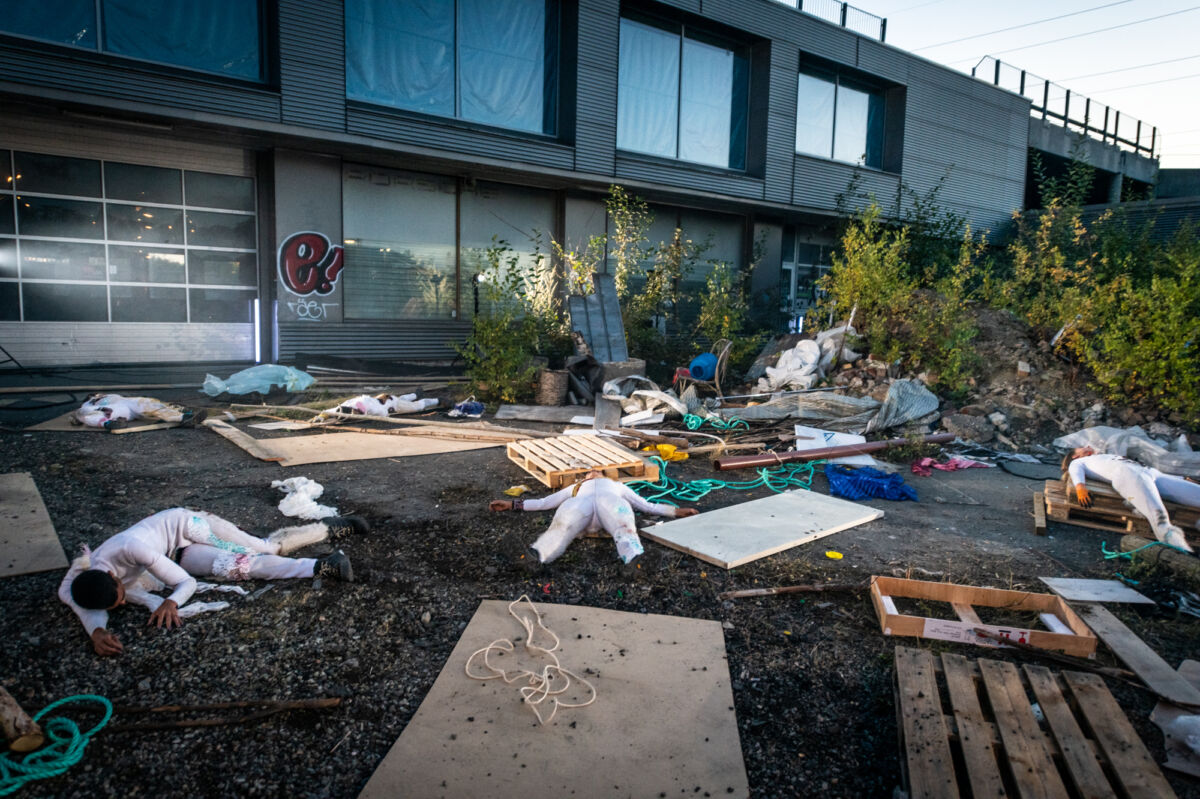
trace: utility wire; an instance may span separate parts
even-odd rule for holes
[[[1070,13],[1025,23],[1005,28],[920,47],[913,48],[912,52],[934,48],[1019,29],[1047,22],[1061,19],[1131,2],[1133,0],[1117,0],[1119,1]]]
[[[1132,21],[1127,23],[1049,40],[1037,43],[995,52],[991,55],[999,55],[1042,46],[1063,41],[1089,36],[1099,33],[1120,29],[1147,22],[1162,19],[1197,10],[1200,6],[1195,6],[1156,16]]]
[[[1188,56],[1123,68],[1058,79],[1056,82],[1062,82],[1076,80],[1118,73],[1128,71],[1200,58],[1200,54]]]
[[[1200,77],[1200,73],[1193,73],[1193,74],[1171,78],[1140,83],[1111,88],[1098,89],[1095,93],[1107,93],[1129,89],[1194,78]]]

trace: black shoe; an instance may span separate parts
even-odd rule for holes
[[[314,577],[331,578],[346,582],[353,582],[353,571],[349,558],[339,549],[329,555],[318,559],[314,568]]]
[[[204,408],[199,409],[188,409],[184,411],[178,427],[188,428],[192,428],[201,423],[208,417],[208,410]]]
[[[115,430],[121,429],[127,426],[127,420],[123,419],[111,419],[103,423],[103,428],[107,431],[111,432]]]
[[[528,573],[533,573],[539,571],[542,565],[537,551],[525,545],[519,536],[514,532],[510,532],[503,537],[499,544],[499,548],[504,558],[513,566]]]
[[[370,531],[370,526],[363,518],[356,516],[334,516],[323,520],[327,527],[331,539],[336,540],[353,535],[364,535]]]

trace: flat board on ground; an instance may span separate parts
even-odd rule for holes
[[[33,573],[66,567],[68,562],[55,529],[31,474],[21,472],[0,475],[0,564],[0,577]]]
[[[756,500],[701,513],[696,516],[643,527],[640,531],[646,538],[692,555],[712,564],[729,569],[883,517],[885,511],[805,490],[795,490]]]
[[[29,427],[24,430],[29,431],[48,431],[71,432],[105,432],[103,428],[93,427],[80,424],[72,424],[71,421],[74,415],[74,411],[70,411],[62,415]]]
[[[1067,600],[1124,603],[1155,604],[1153,600],[1146,597],[1135,590],[1116,580],[1109,580],[1045,577],[1037,578],[1044,583],[1055,593]]]
[[[500,638],[512,640],[520,651],[524,631],[509,614],[507,601],[483,601],[418,710],[367,784],[359,797],[488,797],[492,799],[585,796],[643,797],[680,796],[747,797],[749,791],[734,709],[722,630],[719,622],[573,606],[537,604],[545,626],[562,640],[557,654],[563,668],[585,677],[596,688],[596,702],[584,708],[561,708],[548,724],[540,726],[531,709],[521,703],[517,683],[471,680],[463,671],[470,654]]]
[[[292,466],[319,463],[446,453],[501,446],[500,442],[479,442],[436,439],[413,436],[344,432],[340,433],[260,439],[257,444],[282,458],[280,466]]]
[[[535,406],[506,404],[500,406],[493,417],[497,420],[512,420],[557,423],[569,423],[572,418],[579,415],[592,406]]]

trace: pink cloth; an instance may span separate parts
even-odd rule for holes
[[[920,476],[931,476],[933,469],[945,471],[953,471],[971,468],[991,468],[993,465],[954,456],[945,463],[940,463],[936,459],[928,457],[922,458],[914,462],[911,467],[911,471]]]

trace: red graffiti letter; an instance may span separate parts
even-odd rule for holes
[[[332,292],[344,265],[344,247],[332,245],[327,237],[317,232],[294,233],[283,242],[279,250],[278,265],[281,283],[292,292],[301,296],[312,294],[326,295]]]

